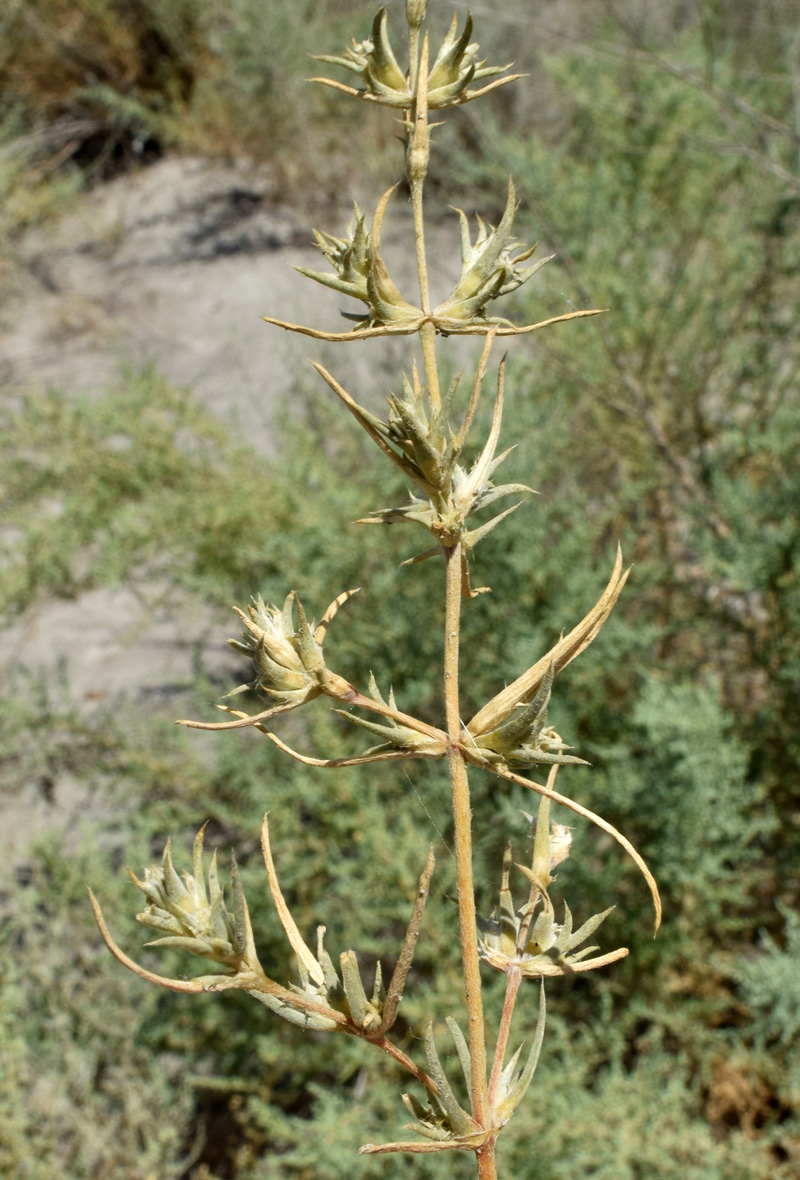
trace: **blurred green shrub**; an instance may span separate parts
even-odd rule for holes
[[[740,1180],[794,1177],[800,1157],[796,984],[800,843],[795,787],[800,760],[800,573],[798,343],[794,295],[800,263],[800,194],[753,154],[741,111],[726,121],[708,94],[630,53],[608,61],[553,54],[548,62],[569,130],[557,144],[540,128],[495,129],[487,172],[466,153],[442,161],[458,169],[477,204],[483,182],[513,168],[523,201],[564,265],[551,264],[546,298],[555,313],[583,291],[612,314],[580,328],[580,347],[533,340],[531,363],[512,363],[508,391],[521,437],[517,472],[542,494],[483,550],[495,593],[473,603],[464,630],[494,636],[469,669],[471,704],[512,678],[595,597],[617,536],[637,562],[631,584],[588,659],[571,669],[569,706],[554,697],[551,710],[597,767],[591,777],[574,770],[575,795],[629,831],[665,882],[666,925],[657,943],[633,937],[636,952],[610,981],[582,979],[551,1001],[553,1036],[541,1062],[541,1104],[512,1122],[505,1151],[508,1175],[562,1180],[584,1171],[604,1180]],[[359,1127],[393,1118],[393,1086],[368,1078],[372,1107],[364,1111],[363,1058],[307,1040],[303,1063],[282,1064],[293,1031],[264,1017],[252,1052],[252,1014],[231,997],[221,1006],[153,995],[100,956],[77,878],[101,879],[96,857],[67,869],[52,850],[41,851],[21,911],[4,915],[3,1001],[0,1160],[10,1175],[123,1176],[132,1150],[144,1175],[293,1179],[376,1175],[374,1161],[353,1158]],[[358,435],[311,398],[305,416],[288,424],[296,453],[287,486],[190,400],[149,373],[94,405],[47,394],[6,412],[1,445],[4,542],[0,592],[7,617],[34,601],[152,572],[220,603],[259,589],[271,600],[286,594],[285,569],[303,569],[303,600],[322,606],[336,590],[364,581],[395,609],[379,633],[367,604],[354,599],[349,639],[332,637],[344,672],[364,649],[381,684],[403,645],[403,699],[433,711],[430,639],[418,628],[435,563],[414,582],[372,558],[357,529],[333,540],[325,512],[353,520],[371,502]],[[260,871],[249,834],[266,806],[301,820],[303,841],[277,818],[281,878],[306,931],[324,919],[331,947],[346,938],[373,953],[405,917],[391,899],[412,886],[425,852],[417,830],[449,840],[445,787],[425,771],[392,770],[375,781],[352,769],[318,783],[276,761],[266,743],[225,739],[212,766],[146,719],[103,722],[102,742],[73,718],[53,719],[39,701],[7,713],[7,746],[61,762],[76,749],[139,800],[125,848],[106,858],[104,896],[117,891],[120,854],[138,869],[157,830],[193,829],[207,815],[212,842],[235,845],[256,910]],[[735,57],[713,29],[676,47],[677,61],[702,74],[711,53],[715,85],[782,119],[784,91],[756,72],[745,85]],[[417,1036],[423,1009],[438,1012],[430,964],[452,921],[445,852],[403,1012],[405,1037]],[[608,939],[637,918],[641,887],[627,867],[607,868],[603,837],[578,830],[590,849],[568,869],[587,906],[615,886],[626,903]],[[502,809],[512,829],[526,800],[510,793],[488,805],[476,790],[477,879],[491,880],[505,838],[489,820]],[[352,738],[321,710],[295,740],[350,752]],[[363,931],[352,898],[369,870],[388,881]],[[265,962],[286,954],[263,888],[255,925],[276,935],[264,948]],[[789,147],[770,139],[766,161],[796,175]],[[148,1118],[168,1105],[178,1112],[164,1141]],[[400,559],[409,552],[389,530],[372,542]],[[35,1134],[40,1172],[25,1172],[24,1143]],[[427,1177],[420,1161],[395,1161],[398,1176]],[[12,787],[27,763],[9,759],[2,770]],[[109,1136],[91,1157],[85,1126]],[[52,1113],[30,1105],[40,1078]],[[260,92],[255,61],[241,85]],[[323,1132],[324,1151],[312,1147],[311,1124]],[[326,895],[329,912],[317,914],[310,899]],[[125,1078],[99,1066],[122,1060]]]

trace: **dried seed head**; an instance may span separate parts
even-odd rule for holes
[[[486,67],[485,60],[477,61],[478,43],[470,43],[473,27],[472,15],[468,13],[463,32],[458,35],[458,18],[454,15],[451,26],[440,48],[428,78],[428,109],[439,109],[464,103],[478,97],[479,92],[467,90],[470,82],[502,74],[509,65]],[[509,77],[494,85],[502,84],[514,80]]]
[[[370,37],[361,42],[353,41],[342,55],[315,55],[315,60],[343,68],[357,75],[365,88],[363,92],[351,91],[356,95],[387,106],[407,109],[412,105],[413,97],[409,92],[406,76],[399,67],[388,36],[386,7],[382,7],[374,18]],[[330,84],[326,78],[315,80]]]
[[[356,204],[354,217],[351,221],[345,236],[341,238],[315,230],[314,235],[316,245],[334,270],[335,274],[329,274],[295,266],[298,272],[341,293],[369,303],[367,280],[371,265],[369,234],[366,228],[364,216]]]
[[[229,646],[254,660],[257,676],[252,686],[266,693],[281,706],[297,706],[325,692],[338,697],[345,695],[350,686],[326,667],[322,647],[326,627],[341,602],[346,601],[355,591],[340,596],[332,603],[319,627],[309,624],[303,608],[293,590],[287,597],[281,609],[265,604],[260,595],[256,597],[245,613],[239,607],[234,608],[245,626],[240,639],[229,639]],[[245,685],[233,692],[238,692],[249,686]],[[294,617],[296,604],[297,624]]]
[[[144,869],[144,879],[140,880],[131,874],[132,879],[145,895],[149,904],[136,918],[141,923],[161,932],[164,936],[148,944],[152,946],[166,946],[184,949],[198,956],[206,957],[240,971],[257,969],[258,963],[250,932],[246,904],[235,863],[232,870],[234,889],[234,913],[230,914],[225,905],[217,870],[216,851],[212,857],[206,886],[203,873],[203,827],[194,842],[192,874],[185,872],[180,877],[173,865],[170,840],[166,844],[161,865]]]
[[[316,55],[316,60],[340,67],[358,76],[364,88],[359,90],[325,78],[313,79],[363,100],[409,111],[417,96],[409,90],[409,79],[400,69],[388,37],[386,8],[382,7],[375,16],[370,37],[361,42],[354,41],[341,55]],[[456,106],[473,100],[494,89],[517,79],[522,75],[496,76],[504,73],[508,65],[486,67],[485,60],[477,61],[478,44],[470,42],[473,26],[472,17],[468,14],[463,32],[458,33],[458,19],[454,17],[453,22],[437,54],[427,78],[427,107],[432,110]],[[406,15],[409,28],[418,31],[424,20],[428,0],[406,0]],[[494,77],[493,82],[476,90],[467,89],[471,82]]]
[[[367,232],[363,215],[357,207],[345,237],[341,238],[314,230],[316,244],[331,265],[335,273],[331,274],[302,267],[294,267],[298,272],[319,283],[367,304],[369,309],[362,317],[355,315],[348,317],[358,321],[358,327],[387,326],[412,331],[422,322],[422,311],[404,298],[392,279],[380,254],[380,241],[383,218],[395,185],[383,195],[376,209],[371,230]]]
[[[511,450],[496,455],[502,419],[504,365],[501,361],[498,372],[497,392],[491,430],[482,451],[468,471],[457,463],[471,422],[469,415],[457,436],[451,432],[447,419],[453,386],[436,412],[426,416],[417,400],[412,404],[395,399],[389,402],[397,420],[384,424],[358,410],[365,428],[429,496],[426,500],[412,494],[408,505],[377,511],[357,523],[419,523],[432,533],[438,545],[410,561],[424,560],[461,541],[467,554],[508,515],[520,506],[520,502],[471,531],[466,528],[467,519],[476,511],[508,495],[529,493],[533,490],[522,484],[495,485],[490,478]],[[483,358],[475,380],[478,388],[485,370]],[[388,447],[389,442],[401,450],[400,454]]]
[[[516,254],[520,244],[510,236],[517,207],[513,185],[510,179],[506,207],[498,228],[488,227],[478,218],[479,231],[476,240],[472,242],[466,216],[460,209],[462,262],[459,281],[445,302],[435,309],[433,315],[444,327],[449,321],[455,325],[485,320],[486,307],[491,300],[514,291],[524,283],[554,256],[547,256],[526,269],[518,265],[530,258],[536,249],[536,245]]]
[[[545,725],[554,676],[554,669],[551,665],[536,695],[528,704],[515,706],[503,721],[492,730],[479,736],[476,740],[476,746],[488,762],[505,764],[510,767],[528,767],[538,764],[587,764],[584,760],[566,753],[570,747],[564,743],[554,729]]]
[[[350,1022],[349,1027],[329,1021],[326,1026],[369,1035],[385,1031],[393,1024],[411,963],[433,868],[433,856],[431,852],[420,880],[419,891],[400,956],[387,992],[383,986],[380,964],[377,964],[371,998],[367,996],[361,977],[355,952],[349,949],[340,956],[340,974],[324,946],[325,926],[318,926],[316,955],[304,940],[290,911],[279,884],[271,849],[268,819],[265,815],[262,827],[262,848],[271,892],[277,913],[297,960],[300,984],[291,986],[296,995],[317,1005],[322,1005],[332,1012],[344,1014]],[[287,1019],[300,1023],[292,1008],[283,1000],[277,1005],[268,998],[260,997],[265,1003]]]

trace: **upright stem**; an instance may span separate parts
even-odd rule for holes
[[[426,316],[430,316],[431,310],[424,232],[423,197],[424,182],[428,167],[430,130],[428,124],[427,91],[428,57],[428,40],[426,36],[423,40],[416,87],[411,131],[407,156],[407,169],[411,196],[421,309]],[[423,324],[420,332],[424,363],[431,406],[435,409],[440,406],[440,392],[435,350],[435,328],[429,320]]]
[[[421,308],[426,315],[430,315],[431,310],[424,236],[423,201],[423,179],[411,183],[411,192],[419,281]],[[420,336],[429,395],[432,408],[438,408],[441,400],[435,346],[435,329],[432,322],[428,321],[422,324]]]
[[[455,849],[461,943],[466,995],[471,1066],[471,1092],[473,1115],[483,1126],[487,1125],[488,1111],[485,1035],[478,950],[472,862],[471,815],[469,787],[465,760],[457,746],[460,736],[458,664],[460,620],[462,550],[460,545],[445,551],[447,572],[444,659],[444,680],[447,727],[451,745],[448,753],[452,790],[455,837]]]
[[[489,1125],[486,1048],[473,880],[470,797],[466,763],[458,745],[461,735],[459,700],[459,644],[462,577],[462,549],[460,544],[445,551],[446,571],[446,610],[444,656],[444,691],[449,747],[448,754],[453,804],[458,904],[471,1062],[470,1090],[473,1117],[485,1128]],[[430,317],[431,308],[424,234],[423,188],[428,166],[430,133],[427,104],[428,38],[423,39],[416,82],[411,131],[407,157],[407,168],[411,194],[421,307],[425,316]],[[431,409],[439,409],[441,402],[433,324],[428,320],[421,328],[421,341]],[[479,1180],[496,1180],[493,1135],[476,1153]],[[416,61],[416,43],[412,36],[412,77]]]
[[[409,24],[409,68],[408,79],[409,89],[412,94],[415,92],[419,73],[419,43],[421,24]]]
[[[423,197],[424,178],[412,182],[411,187],[412,210],[414,218],[415,241],[417,256],[417,265],[419,277],[420,303],[422,311],[428,316],[431,311],[424,232]],[[425,324],[422,329],[429,328],[434,331],[432,324]]]

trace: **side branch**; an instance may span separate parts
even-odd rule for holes
[[[475,754],[475,749],[463,744],[462,751],[469,762],[481,768],[551,799],[589,820],[613,837],[628,853],[641,872],[648,886],[655,910],[654,934],[658,931],[662,918],[662,908],[659,890],[654,877],[643,858],[629,840],[616,827],[599,815],[568,797],[544,785],[534,782],[503,767],[489,763]]]
[[[604,314],[605,309],[586,309],[555,316],[532,324],[517,326],[509,321],[475,321],[465,322],[437,316],[435,312],[388,324],[359,328],[346,332],[330,332],[266,316],[260,317],[266,322],[290,331],[328,342],[349,342],[390,335],[412,335],[429,325],[443,335],[487,335],[492,332],[504,337],[527,334],[558,323]]]
[[[414,953],[419,933],[422,916],[427,899],[435,862],[432,846],[419,881],[416,899],[400,955],[387,990],[380,1030],[382,1035],[394,1022]]]

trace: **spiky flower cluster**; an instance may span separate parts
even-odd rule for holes
[[[245,612],[238,607],[234,608],[245,626],[240,639],[228,640],[230,646],[253,660],[258,674],[253,686],[264,692],[279,705],[295,707],[319,695],[330,685],[333,675],[327,668],[322,649],[325,628],[312,631],[302,606],[293,590],[287,597],[281,609],[266,605],[259,594]],[[296,606],[298,622],[293,621]]]
[[[109,933],[96,898],[92,900],[101,933],[115,957],[144,978],[174,990],[189,991],[235,988],[244,990],[290,1023],[321,1031],[339,1031],[381,1041],[381,1047],[404,1060],[404,1056],[385,1039],[395,1021],[415,949],[434,865],[432,850],[423,870],[406,935],[388,989],[384,987],[381,966],[377,964],[371,998],[367,997],[354,950],[342,952],[338,973],[324,945],[325,926],[317,928],[317,954],[313,953],[303,939],[280,888],[271,849],[267,816],[262,825],[262,847],[270,889],[278,916],[296,959],[300,982],[286,988],[267,977],[256,953],[246,900],[235,858],[231,870],[234,901],[233,915],[226,910],[214,852],[205,884],[203,864],[204,825],[195,838],[193,852],[193,872],[179,875],[173,866],[171,841],[167,841],[161,865],[145,869],[143,881],[130,872],[131,878],[149,902],[137,918],[143,924],[164,934],[146,945],[153,947],[182,949],[228,967],[228,973],[184,982],[155,975],[139,967],[120,950]]]
[[[475,242],[471,241],[468,219],[462,210],[458,210],[461,226],[461,272],[458,282],[449,296],[436,310],[436,317],[444,325],[451,321],[454,330],[460,324],[486,318],[487,305],[492,300],[515,291],[556,255],[545,256],[529,267],[521,268],[520,264],[528,260],[537,249],[538,243],[517,253],[521,246],[510,236],[517,208],[513,183],[509,180],[506,206],[502,219],[496,228],[487,225],[478,217],[478,232]]]
[[[467,557],[496,526],[521,505],[521,501],[471,530],[467,522],[475,512],[511,494],[531,495],[532,489],[520,483],[495,484],[491,477],[513,448],[496,455],[503,414],[504,364],[500,365],[492,425],[482,450],[468,470],[458,462],[471,429],[494,336],[488,339],[476,374],[466,415],[457,431],[450,423],[451,407],[458,384],[457,378],[437,405],[425,405],[429,392],[421,385],[415,368],[410,381],[404,377],[403,397],[393,394],[388,398],[389,416],[384,422],[358,404],[321,365],[314,366],[376,444],[414,483],[424,496],[411,492],[408,505],[376,510],[357,524],[419,524],[431,533],[435,545],[405,563],[409,565],[462,545],[462,581],[468,597],[480,591],[470,591]]]
[[[179,948],[239,970],[244,965],[254,967],[256,962],[248,962],[247,924],[245,919],[246,905],[236,862],[232,861],[232,876],[234,893],[234,916],[226,908],[217,868],[217,853],[213,854],[208,874],[208,885],[204,880],[203,857],[204,827],[196,836],[193,851],[193,872],[179,875],[173,865],[170,839],[166,844],[161,865],[145,868],[142,881],[131,873],[132,879],[148,900],[145,910],[137,915],[137,920],[164,935],[146,945]]]
[[[590,917],[578,930],[573,930],[573,919],[568,905],[564,901],[564,922],[556,924],[554,909],[548,892],[554,868],[569,856],[572,834],[560,824],[550,825],[550,800],[544,796],[540,802],[537,819],[531,823],[534,834],[532,863],[530,867],[520,864],[515,865],[528,881],[530,886],[528,899],[519,909],[515,908],[510,888],[512,853],[511,844],[507,845],[504,855],[501,887],[498,905],[489,919],[478,919],[482,935],[480,950],[482,959],[495,969],[507,973],[515,969],[524,978],[542,978],[595,969],[626,956],[628,952],[625,947],[591,959],[585,958],[599,948],[592,946],[578,949],[597,929],[614,907]]]
[[[389,40],[387,12],[384,6],[375,14],[370,37],[360,42],[355,41],[340,55],[315,55],[315,60],[340,67],[359,76],[364,89],[359,91],[323,77],[314,80],[359,98],[387,106],[407,110],[413,104],[415,95],[410,86],[410,77],[401,70]],[[477,61],[478,43],[470,43],[473,27],[472,15],[468,14],[462,34],[458,34],[458,19],[455,15],[427,78],[428,106],[432,111],[466,103],[516,79],[520,75],[506,76],[479,90],[468,90],[470,83],[503,74],[509,66],[487,67],[484,61]]]
[[[395,284],[380,253],[381,231],[388,204],[396,185],[385,193],[377,206],[370,231],[366,227],[364,215],[356,205],[353,218],[343,238],[314,229],[315,243],[331,267],[333,273],[297,266],[293,269],[326,287],[365,303],[369,309],[362,315],[344,313],[358,323],[350,338],[357,338],[361,329],[408,333],[417,331],[427,319],[443,334],[475,333],[476,329],[488,330],[493,324],[501,328],[501,334],[524,332],[540,325],[517,328],[506,318],[487,314],[489,303],[518,289],[555,256],[543,257],[529,267],[521,267],[535,252],[538,244],[523,249],[512,236],[513,223],[518,208],[513,183],[509,180],[506,206],[501,220],[495,228],[477,217],[478,233],[474,244],[471,239],[467,217],[462,210],[457,210],[461,224],[461,270],[459,279],[446,299],[429,313],[408,300]],[[265,317],[266,321],[297,331],[326,338],[342,338]]]
[[[491,426],[478,446],[471,439],[495,340],[600,313],[593,308],[518,326],[496,312],[495,301],[516,291],[550,259],[530,262],[536,247],[524,248],[512,235],[518,205],[511,181],[497,226],[479,220],[475,239],[461,209],[461,273],[444,302],[431,306],[424,238],[423,191],[431,143],[430,113],[467,103],[518,77],[479,60],[469,15],[460,34],[456,18],[434,58],[422,30],[427,0],[405,0],[410,43],[408,69],[401,68],[389,37],[386,8],[377,11],[370,34],[339,55],[318,58],[358,77],[358,88],[325,78],[316,80],[347,95],[401,111],[419,280],[419,298],[407,298],[396,285],[381,254],[381,229],[394,186],[379,200],[370,227],[358,206],[344,236],[315,231],[315,241],[330,270],[299,269],[304,276],[362,305],[353,331],[329,332],[266,317],[267,322],[326,341],[347,342],[382,336],[419,334],[425,379],[415,364],[390,395],[384,419],[366,408],[324,367],[314,367],[381,452],[410,482],[408,503],[375,509],[358,524],[414,524],[426,529],[429,547],[404,564],[439,556],[445,565],[444,722],[441,728],[399,709],[393,690],[384,698],[371,672],[365,693],[329,668],[323,648],[328,626],[354,589],[338,595],[315,625],[292,590],[280,608],[256,596],[246,609],[235,608],[244,629],[230,645],[253,663],[254,677],[228,695],[254,690],[266,696],[268,708],[254,715],[222,705],[233,721],[185,723],[200,729],[257,728],[282,751],[307,766],[334,768],[410,758],[447,760],[452,788],[455,863],[468,1038],[452,1016],[447,1020],[470,1097],[463,1102],[439,1059],[431,1020],[424,1029],[425,1069],[389,1039],[409,973],[433,870],[432,851],[423,871],[405,936],[386,984],[379,963],[371,986],[365,986],[355,951],[347,948],[334,963],[319,924],[314,951],[303,937],[278,883],[266,816],[262,830],[263,855],[275,911],[296,960],[297,980],[286,985],[267,974],[257,956],[245,895],[235,860],[231,866],[232,910],[226,907],[215,854],[205,879],[202,828],[195,841],[191,873],[177,873],[168,841],[162,863],[133,878],[148,902],[138,920],[161,935],[151,945],[188,951],[224,968],[219,973],[181,980],[157,975],[136,964],[115,943],[93,898],[101,935],[120,962],[143,978],[179,992],[243,990],[280,1017],[307,1030],[348,1033],[392,1056],[423,1088],[423,1096],[402,1095],[419,1140],[364,1146],[364,1153],[474,1151],[481,1180],[495,1180],[494,1143],[534,1078],[545,1029],[544,979],[601,967],[628,954],[624,947],[601,955],[585,945],[611,911],[605,908],[575,929],[566,901],[560,923],[550,896],[554,868],[570,854],[571,831],[550,821],[551,800],[592,821],[622,845],[644,874],[660,921],[658,888],[642,857],[614,826],[554,787],[561,766],[583,764],[547,720],[556,677],[592,643],[607,619],[627,578],[619,551],[608,586],[585,617],[524,672],[494,694],[465,725],[458,689],[461,601],[484,591],[470,584],[470,564],[478,544],[532,493],[528,485],[494,481],[508,450],[498,452],[503,415],[505,361],[498,365]],[[518,907],[511,893],[512,846],[505,851],[498,905],[486,920],[475,914],[469,768],[476,767],[541,796],[530,864],[516,866],[528,884],[528,897]],[[335,711],[378,740],[362,754],[347,758],[320,758],[291,748],[270,726],[274,717],[328,697],[340,707]],[[458,408],[459,378],[442,393],[436,353],[437,337],[453,334],[483,336],[483,348],[465,406]],[[524,979],[540,980],[539,1010],[532,1045],[506,1056],[518,992]],[[480,964],[505,975],[505,994],[491,1065],[487,1058]],[[486,520],[474,516],[508,497],[521,497]],[[549,764],[546,786],[518,772]],[[362,684],[370,666],[365,656],[359,675]]]

